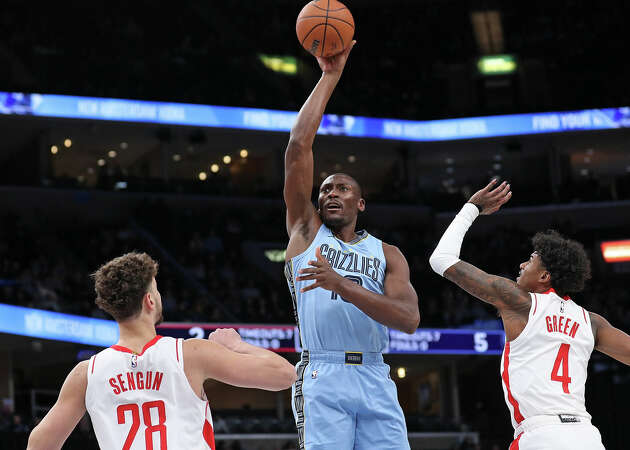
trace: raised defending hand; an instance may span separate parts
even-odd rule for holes
[[[495,187],[497,180],[493,178],[488,185],[474,194],[470,199],[469,202],[481,208],[481,215],[488,215],[495,212],[512,197],[510,186],[506,181]]]
[[[302,269],[299,272],[300,276],[295,279],[298,281],[315,280],[315,282],[301,289],[301,292],[306,292],[319,287],[332,291],[336,291],[339,286],[346,279],[333,270],[327,259],[322,256],[320,246],[316,250],[316,260],[309,261],[310,268]]]
[[[325,73],[340,75],[342,73],[348,58],[350,52],[356,43],[354,39],[350,44],[345,50],[338,54],[331,57],[316,57],[317,60],[322,71]]]
[[[238,347],[242,342],[240,335],[232,328],[220,328],[210,333],[207,340],[214,342],[223,346],[233,351],[237,351]]]

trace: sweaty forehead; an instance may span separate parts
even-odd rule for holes
[[[358,188],[359,186],[357,182],[351,177],[346,175],[342,175],[336,174],[338,175],[332,175],[325,179],[320,186],[321,187],[327,185],[334,184],[332,185],[346,184],[350,185],[354,188]]]

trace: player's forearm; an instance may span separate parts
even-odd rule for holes
[[[257,357],[270,358],[277,357],[281,359],[277,354],[273,352],[257,346],[253,345],[243,341],[240,341],[236,347],[232,349],[234,351],[238,353],[251,355]]]
[[[406,300],[393,298],[370,291],[349,280],[344,280],[337,292],[342,297],[353,304],[370,317],[380,323],[394,329],[410,334],[414,333],[418,327],[420,320],[420,316],[417,302],[406,301]]]
[[[27,447],[27,450],[57,450],[61,449],[64,442],[65,442],[65,438],[58,436],[56,436],[54,430],[48,430],[43,429],[42,425],[37,425],[32,431],[29,436]]]
[[[247,354],[260,359],[262,364],[273,374],[265,388],[273,391],[284,390],[294,382],[297,377],[294,367],[285,358],[274,352],[241,341],[238,346],[234,351],[238,353]]]
[[[232,350],[238,353],[245,354],[268,360],[274,365],[280,368],[288,366],[293,370],[293,366],[284,358],[278,354],[272,351],[256,346],[249,344],[245,342],[240,342],[237,348]]]
[[[443,277],[446,270],[455,264],[460,261],[459,257],[464,236],[473,222],[479,214],[478,208],[474,205],[470,203],[466,203],[462,209],[453,220],[443,235],[431,256],[429,261],[433,270]]]
[[[323,73],[321,78],[315,87],[311,94],[302,107],[292,128],[287,152],[293,150],[308,149],[310,150],[319,127],[327,104],[341,76],[339,75]]]

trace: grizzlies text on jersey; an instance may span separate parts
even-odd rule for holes
[[[334,292],[320,288],[301,293],[302,288],[312,283],[312,281],[295,281],[299,270],[309,267],[308,261],[316,259],[315,250],[320,246],[322,256],[326,258],[336,272],[369,290],[383,295],[386,264],[382,241],[363,231],[358,232],[355,240],[347,243],[336,238],[328,227],[322,224],[308,250],[286,262],[285,273],[293,300],[301,339],[302,347],[309,350],[328,350],[372,352],[384,352],[388,344],[388,332],[386,327],[372,319],[359,309]]]

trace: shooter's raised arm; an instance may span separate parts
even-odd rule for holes
[[[312,146],[326,106],[340,78],[354,42],[340,54],[327,58],[317,58],[318,62],[323,73],[321,78],[300,111],[291,132],[289,141],[285,155],[285,174],[284,197],[287,207],[287,230],[289,237],[293,237],[298,229],[306,239],[312,240],[321,222],[311,202],[311,195],[313,183],[313,159]]]

